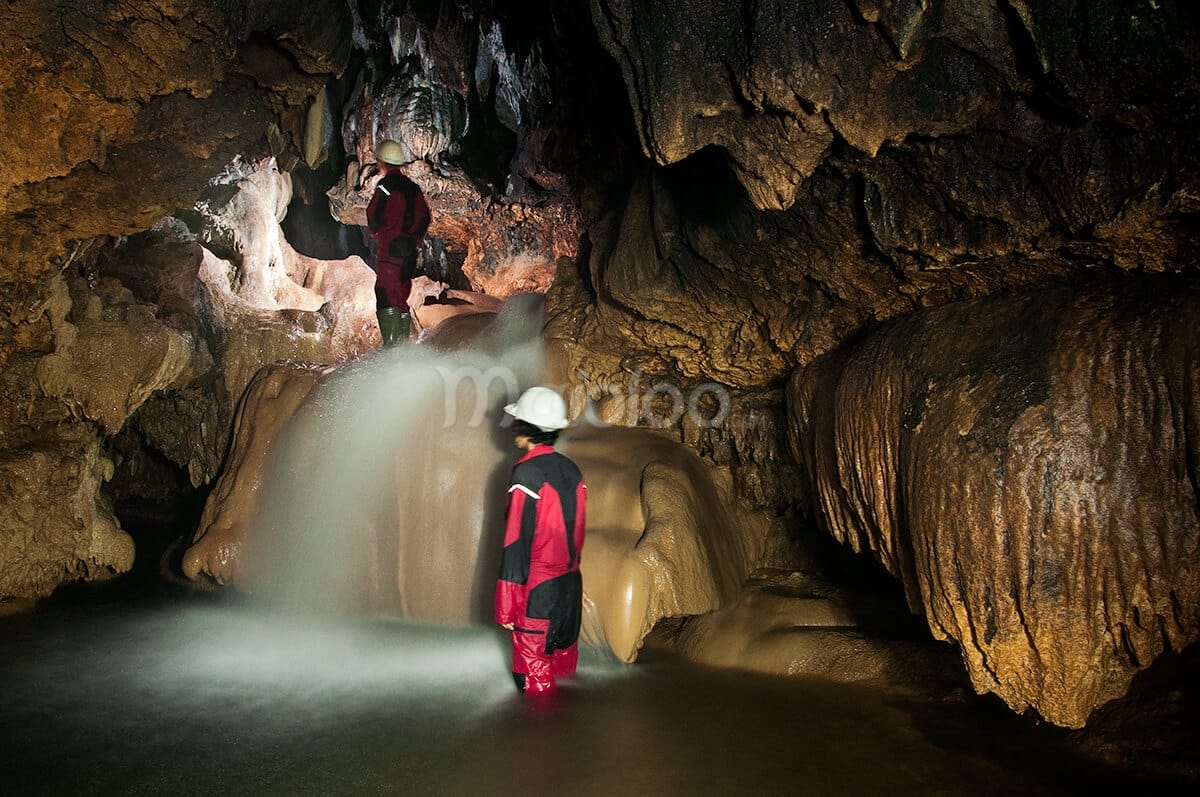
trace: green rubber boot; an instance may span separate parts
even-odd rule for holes
[[[399,307],[387,307],[377,310],[377,318],[384,346],[391,346],[408,339],[411,327],[410,314],[401,312]]]

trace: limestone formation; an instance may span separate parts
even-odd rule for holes
[[[436,24],[427,24],[411,9],[399,8],[389,24],[387,62],[365,71],[361,90],[351,98],[341,133],[349,162],[340,182],[329,191],[331,213],[346,224],[365,224],[365,210],[377,178],[375,147],[387,137],[400,142],[412,162],[403,171],[420,185],[431,206],[433,218],[428,235],[441,246],[440,257],[453,263],[437,267],[427,248],[425,269],[442,280],[448,270],[464,274],[472,289],[501,299],[523,291],[545,292],[552,282],[557,259],[576,255],[581,224],[575,200],[546,148],[551,118],[550,75],[537,49],[522,53],[506,42],[500,24],[463,7],[455,13],[439,14]],[[511,151],[492,152],[488,138],[515,140]]]
[[[1054,724],[1081,727],[1094,708],[1124,693],[1134,675],[1166,650],[1179,650],[1200,638],[1200,529],[1196,488],[1200,455],[1200,373],[1197,355],[1200,290],[1192,280],[1129,277],[1106,286],[1039,290],[948,305],[897,320],[794,375],[789,388],[790,444],[811,475],[814,499],[824,528],[854,549],[872,554],[903,582],[911,609],[925,617],[936,637],[958,643],[976,690],[995,692],[1018,712],[1029,706]]]
[[[965,680],[952,650],[904,635],[910,623],[896,615],[896,606],[884,607],[879,599],[873,602],[845,587],[838,587],[818,571],[807,569],[796,571],[764,569],[753,574],[733,604],[714,612],[661,623],[650,640],[666,646],[687,660],[711,666],[844,683],[868,683],[877,688],[927,695],[962,688]]]
[[[129,570],[134,563],[133,540],[121,530],[106,503],[98,497],[100,485],[111,477],[113,464],[101,454],[99,440],[74,426],[48,431],[0,453],[0,581],[0,597],[39,598],[62,583],[74,580],[104,578]]]
[[[436,353],[424,346],[377,353],[371,360],[335,371],[278,365],[257,376],[241,406],[229,463],[209,501],[184,565],[186,574],[303,602],[321,609],[390,609],[419,620],[459,623],[490,618],[507,472],[514,451],[496,425],[495,408],[510,398],[494,375],[528,370],[503,313],[467,347]],[[728,475],[717,473],[687,448],[652,430],[584,425],[565,433],[562,449],[579,464],[589,486],[589,535],[582,567],[589,601],[584,636],[631,662],[654,624],[663,617],[706,612],[731,603],[764,549],[767,524],[757,516],[736,511]],[[482,356],[498,345],[499,360]],[[406,399],[397,402],[396,388],[402,384]],[[335,562],[349,557],[345,572]]]
[[[75,414],[96,421],[105,434],[114,434],[151,393],[173,387],[188,368],[192,346],[191,338],[165,325],[157,318],[153,307],[129,301],[111,302],[106,308],[99,295],[89,294],[73,307],[72,322],[60,317],[55,324],[55,350],[38,361],[35,374],[38,386],[46,396],[60,399]],[[112,286],[131,300],[132,296],[118,283]]]
[[[254,503],[261,491],[268,456],[274,443],[278,441],[284,427],[310,392],[332,369],[318,366],[307,367],[293,363],[281,363],[263,368],[250,383],[238,407],[232,442],[225,467],[214,487],[196,531],[193,544],[185,554],[182,564],[183,574],[195,580],[202,572],[220,585],[233,581],[236,575],[244,537],[250,532],[249,525],[255,507]]]
[[[767,527],[762,518],[736,505],[727,475],[715,471],[684,446],[652,430],[613,426],[595,427],[581,423],[565,433],[559,448],[579,465],[588,486],[588,536],[581,568],[590,605],[585,605],[583,639],[612,650],[619,659],[634,661],[646,636],[660,619],[708,612],[733,604],[750,570],[761,561]]]
[[[549,296],[549,337],[558,378],[597,401],[634,392],[635,384],[667,379],[685,390],[711,380],[729,388],[734,400],[757,405],[796,368],[806,366],[861,329],[933,305],[1066,280],[1091,268],[1143,272],[1195,270],[1199,152],[1190,142],[1197,112],[1196,19],[1180,1],[1148,4],[1101,0],[1063,6],[975,1],[899,3],[798,0],[740,3],[723,0],[667,0],[655,4],[593,0],[591,13],[602,42],[619,67],[642,148],[662,168],[637,170],[608,201],[593,205],[579,267],[559,277]],[[795,500],[787,485],[760,475],[748,479],[776,507]],[[788,460],[779,448],[757,450],[755,460],[776,463]],[[734,440],[740,449],[758,434]]]
[[[8,273],[35,275],[48,266],[35,252],[57,255],[69,240],[144,230],[159,218],[192,201],[206,180],[237,153],[255,151],[271,120],[270,112],[299,107],[325,76],[339,71],[349,53],[349,15],[344,5],[334,0],[314,0],[301,15],[269,1],[240,4],[235,12],[221,2],[157,2],[127,0],[117,3],[50,4],[8,3],[0,14],[0,24],[9,33],[3,53],[0,117],[8,134],[0,148],[0,215],[7,230],[0,252],[0,261]],[[275,47],[259,44],[256,35],[272,31]]]
[[[0,441],[17,485],[0,503],[8,521],[0,526],[5,572],[0,597],[45,595],[61,582],[129,569],[133,557],[130,541],[117,527],[100,489],[109,478],[147,472],[125,442],[149,439],[197,485],[212,477],[225,443],[219,381],[213,379],[214,327],[200,322],[202,298],[193,291],[199,256],[177,249],[193,272],[174,284],[146,263],[133,265],[140,278],[124,281],[104,268],[121,260],[125,234],[146,230],[173,211],[192,204],[208,181],[237,155],[265,156],[269,131],[284,145],[300,131],[299,111],[327,77],[341,70],[349,55],[349,13],[342,2],[315,0],[300,13],[275,3],[168,2],[125,1],[113,3],[8,3],[0,11],[0,24],[7,33],[0,49],[0,114],[6,134],[0,148],[0,278],[4,286],[0,317]]]

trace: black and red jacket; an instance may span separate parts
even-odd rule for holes
[[[377,239],[376,262],[410,271],[415,265],[416,248],[428,228],[430,221],[430,212],[426,201],[418,185],[399,171],[391,171],[378,182],[367,209],[368,228]],[[413,274],[407,273],[402,278],[411,279]]]
[[[496,591],[496,621],[501,624],[513,623],[517,627],[547,628],[546,652],[567,648],[577,640],[581,621],[582,588],[579,563],[585,536],[586,485],[576,464],[547,445],[537,445],[516,462],[512,474],[500,575]]]

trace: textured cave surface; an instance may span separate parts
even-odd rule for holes
[[[533,381],[539,358],[514,341],[513,325],[529,326],[538,337],[540,313],[524,319],[523,297],[499,310],[459,315],[469,325],[466,340],[452,322],[434,329],[421,350],[379,353],[353,367],[317,367],[285,363],[261,370],[239,407],[229,459],[205,507],[201,521],[183,558],[183,573],[190,579],[233,586],[289,603],[314,601],[310,592],[336,607],[357,611],[391,611],[419,621],[462,625],[488,619],[496,569],[495,512],[503,507],[510,447],[502,431],[475,418],[477,396],[440,377],[441,369],[483,372],[502,366]],[[584,614],[584,639],[633,662],[647,636],[661,618],[701,614],[730,605],[765,551],[766,520],[737,506],[728,473],[704,462],[689,448],[652,430],[582,423],[566,431],[558,446],[580,466],[589,489],[587,556],[582,565],[590,601]],[[493,418],[511,397],[496,383],[486,417]],[[345,573],[329,563],[344,555],[354,560]],[[407,404],[394,404],[396,383],[405,389]],[[282,508],[270,500],[278,491],[291,495]],[[458,408],[448,417],[442,407],[456,400]],[[366,438],[386,439],[385,447],[371,446]]]
[[[903,582],[912,609],[925,616],[937,637],[958,642],[977,690],[997,692],[1015,711],[1030,706],[1057,725],[1082,726],[1094,708],[1125,692],[1135,673],[1166,650],[1180,651],[1200,636],[1200,548],[1196,493],[1200,422],[1200,372],[1196,355],[1200,301],[1195,282],[1166,295],[1161,278],[1143,278],[1088,290],[1042,290],[946,305],[901,319],[797,373],[789,388],[792,445],[810,473],[822,523],[838,540],[875,556]]]
[[[1195,445],[1195,418],[1183,420],[1184,392],[1156,416],[1136,405],[1057,418],[1062,429],[1037,428],[1038,385],[1082,411],[1124,395],[1156,407],[1171,380],[1194,385],[1194,355],[1162,325],[1184,326],[1198,264],[1200,19],[1187,1],[783,0],[587,0],[563,4],[309,0],[301,4],[123,0],[4,5],[0,86],[0,366],[0,440],[7,485],[0,499],[0,598],[44,596],[60,583],[128,570],[134,552],[113,505],[218,492],[239,402],[251,382],[281,378],[276,361],[305,361],[314,369],[360,357],[376,345],[365,245],[355,226],[372,184],[374,136],[397,135],[419,159],[407,169],[431,197],[436,220],[423,255],[433,277],[468,295],[547,291],[547,379],[605,421],[661,428],[727,477],[732,497],[781,528],[815,516],[833,535],[887,564],[936,635],[958,643],[974,685],[1060,724],[1077,725],[1160,653],[1196,640],[1196,480],[1166,455]],[[771,654],[728,635],[741,611],[770,639],[774,612],[751,592],[678,632],[695,659],[763,670]],[[1063,572],[1060,592],[1014,608],[1011,561],[994,550],[1004,528],[1029,528],[1035,505],[1045,510],[1047,572]],[[888,407],[866,404],[810,429],[795,415],[839,379],[898,386]],[[659,386],[729,399],[722,424],[664,415]],[[990,419],[995,436],[975,450],[955,436],[999,378],[1014,413]],[[907,428],[902,397],[916,408],[935,394],[915,381],[918,366],[943,379],[940,436]],[[436,310],[450,340],[470,339],[485,315]],[[1096,557],[1073,571],[1054,558],[1090,527]],[[319,255],[299,220],[327,213],[338,243]],[[937,537],[962,555],[916,558],[908,548]],[[1045,496],[1086,495],[1107,517],[1087,527],[1078,504]],[[996,346],[1037,328],[1045,345]],[[921,498],[893,508],[881,495],[909,490]],[[961,482],[935,481],[933,467],[960,469]],[[1092,469],[1044,468],[1067,454]],[[1113,369],[1106,382],[1083,349]],[[855,496],[854,515],[835,509]]]

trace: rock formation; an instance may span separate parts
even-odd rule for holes
[[[282,146],[299,135],[304,104],[328,77],[343,68],[349,53],[350,16],[343,3],[316,0],[300,15],[277,4],[252,2],[231,10],[225,2],[129,2],[54,4],[9,3],[0,12],[0,23],[7,32],[1,55],[0,116],[7,134],[0,150],[0,277],[5,287],[0,316],[0,443],[15,480],[0,510],[9,519],[0,528],[0,597],[44,595],[60,582],[129,569],[133,543],[120,531],[101,486],[111,478],[150,472],[141,440],[170,458],[198,485],[214,476],[222,453],[232,400],[213,376],[213,341],[205,339],[201,296],[192,291],[201,259],[198,248],[164,240],[160,248],[115,237],[148,229],[175,210],[193,204],[208,181],[238,155],[267,156],[268,137]],[[134,250],[182,258],[191,273],[155,273],[157,263],[127,258]]]
[[[434,213],[428,234],[438,247],[425,250],[425,269],[440,280],[461,272],[472,289],[500,298],[524,291],[546,292],[553,280],[557,259],[575,255],[581,230],[578,210],[561,171],[553,167],[546,145],[553,111],[550,104],[551,78],[538,48],[520,49],[507,41],[498,20],[460,8],[440,15],[432,25],[423,21],[417,12],[398,3],[392,16],[380,13],[388,43],[380,63],[368,62],[344,112],[342,143],[349,160],[341,180],[329,192],[331,213],[343,223],[365,225],[365,210],[377,179],[375,146],[388,137],[401,143],[412,161],[403,171],[422,188]],[[503,163],[498,171],[493,164],[481,164],[489,155]],[[512,141],[508,146],[492,143],[489,137]]]
[[[281,365],[265,369],[253,382],[239,411],[230,460],[208,502],[193,544],[184,555],[184,572],[322,609],[393,610],[418,620],[457,623],[487,620],[498,566],[500,518],[513,450],[497,426],[496,407],[513,397],[494,376],[528,372],[523,345],[502,311],[498,321],[479,331],[466,348],[450,333],[454,350],[430,351],[439,343],[435,328],[428,345],[374,355],[370,361],[337,370]],[[589,604],[583,636],[631,662],[644,638],[662,617],[704,613],[731,603],[764,550],[766,526],[762,519],[736,511],[730,482],[681,444],[651,430],[581,424],[564,433],[561,448],[578,463],[589,486],[588,539],[582,567]],[[334,564],[341,556],[353,559],[344,572]],[[477,312],[457,317],[467,319],[493,314]]]
[[[666,620],[655,629],[649,643],[663,645],[688,660],[711,666],[790,676],[799,676],[837,683],[870,683],[874,688],[919,695],[946,694],[966,686],[961,667],[952,651],[929,643],[912,633],[912,617],[902,616],[903,609],[831,581],[818,566],[806,566],[799,570],[762,569],[752,574],[734,603],[714,612]]]
[[[950,352],[964,345],[956,310],[928,321],[927,308],[987,308],[997,335],[1028,320],[1004,302],[1027,302],[1036,321],[1054,308],[1100,319],[1100,293],[1072,294],[1064,285],[1160,272],[1163,297],[1186,296],[1197,268],[1200,152],[1193,144],[1200,113],[1200,21],[1186,0],[1090,0],[1053,4],[1013,0],[761,0],[439,2],[307,0],[295,6],[258,2],[91,0],[67,4],[7,3],[0,12],[8,37],[0,49],[0,116],[8,135],[0,150],[0,455],[14,485],[0,500],[0,596],[44,594],[60,581],[127,568],[130,552],[110,506],[115,499],[194,496],[218,479],[238,399],[264,365],[283,359],[340,363],[372,348],[369,275],[340,228],[339,255],[314,261],[278,237],[290,182],[305,203],[356,225],[371,187],[374,144],[393,135],[417,158],[408,170],[432,198],[435,219],[424,258],[434,281],[495,296],[548,288],[546,378],[599,420],[649,427],[701,456],[720,493],[780,521],[801,525],[832,496],[896,452],[847,463],[845,486],[797,461],[786,445],[788,378],[815,385],[837,371],[828,354],[880,327],[887,341],[909,316]],[[934,560],[923,571],[879,544],[938,633],[964,645],[976,685],[1072,725],[1163,647],[1193,639],[1185,605],[1173,608],[1177,631],[1152,633],[1164,591],[1196,558],[1162,559],[1153,547],[1072,594],[1122,584],[1108,610],[1114,632],[1085,626],[1079,647],[1048,643],[1001,600],[1011,587],[970,566],[947,582]],[[1064,321],[1053,351],[1021,349],[1025,370],[1000,382],[1015,397],[1046,383],[1086,408],[1115,395],[1066,354],[1085,331]],[[759,543],[706,548],[696,599],[661,599],[662,612],[725,605],[724,614],[683,627],[680,639],[721,638],[747,602],[728,604],[728,574],[748,566]],[[1012,476],[974,469],[995,453],[952,450],[930,437],[930,449],[904,455],[927,464],[940,455],[975,480],[966,518],[1013,519]],[[450,291],[426,316],[447,350],[479,333],[488,312],[464,314]],[[1026,464],[1054,460],[1063,433],[1016,434],[987,450]],[[1115,301],[1131,347],[1151,345],[1158,304]],[[962,366],[963,413],[991,386],[996,365],[981,357]],[[1098,673],[1067,698],[1069,675],[1124,623],[1129,641],[1096,659]],[[1096,417],[1091,438],[1071,437],[1077,460],[1108,458],[1115,438]],[[989,550],[997,523],[953,527],[959,550]],[[300,390],[302,370],[274,369],[253,384],[262,392]],[[929,522],[909,505],[889,533],[920,541]],[[1079,487],[1073,470],[1046,470],[1043,493],[1055,497]],[[1110,536],[1143,540],[1136,516],[1112,507]],[[1184,517],[1166,490],[1164,479],[1142,516]],[[962,593],[957,615],[920,591],[936,581]],[[1054,502],[1046,528],[1075,529],[1076,509]],[[216,543],[201,559],[222,580],[232,576]],[[1163,442],[1161,419],[1145,428],[1147,452]],[[1039,603],[1038,624],[1060,617],[1060,604]],[[617,535],[613,558],[642,556]],[[762,663],[750,648],[731,659]]]
[[[665,381],[687,394],[711,382],[728,388],[731,423],[707,428],[676,422],[674,433],[711,457],[732,450],[742,496],[776,510],[808,507],[810,490],[784,449],[777,389],[793,372],[799,378],[847,340],[926,308],[1108,274],[1196,271],[1198,162],[1191,144],[1199,107],[1194,49],[1197,21],[1180,3],[1139,4],[1107,0],[1051,8],[1028,3],[944,2],[914,4],[801,0],[747,4],[709,0],[650,4],[592,0],[592,17],[605,48],[619,65],[643,152],[663,168],[644,169],[594,217],[578,268],[560,273],[548,297],[548,338],[553,378],[619,415],[644,406],[645,386]],[[1032,704],[1054,721],[1078,725],[1093,705],[1121,692],[1131,674],[1163,645],[1149,645],[1081,687],[1077,696],[1063,696],[1100,634],[1091,626],[1079,645],[1037,645],[1041,658],[989,673],[975,657],[975,686],[998,691],[1017,708]],[[983,591],[992,575],[963,564],[961,598],[973,617],[1009,590],[1005,583]],[[1165,585],[1183,576],[1149,555],[1127,561]],[[995,611],[996,634],[1019,641],[1026,629],[1015,614]],[[967,624],[931,619],[935,633],[974,646]],[[976,542],[960,527],[964,547],[987,545],[993,524],[975,523]],[[1049,472],[1046,490],[1070,490],[1073,476],[1061,469]],[[910,584],[938,579],[935,562],[925,572],[900,574]],[[1030,462],[1052,456],[1041,438],[1028,442]],[[1054,523],[1073,524],[1073,511],[1055,504]],[[924,535],[897,517],[895,535]],[[1115,525],[1111,533],[1136,538],[1140,527]],[[827,472],[828,489],[853,491]],[[1171,637],[1175,646],[1195,637],[1190,632]],[[1178,289],[1166,278],[1162,293]]]
[[[789,390],[790,444],[813,478],[813,493],[824,528],[844,543],[876,557],[903,582],[911,609],[924,615],[936,636],[959,644],[976,690],[995,692],[1017,711],[1029,706],[1056,725],[1082,726],[1094,708],[1124,693],[1134,675],[1166,650],[1179,650],[1200,638],[1200,517],[1197,510],[1200,451],[1200,370],[1196,352],[1200,320],[1200,287],[1146,278],[1121,280],[1111,287],[1033,291],[942,306],[895,321],[793,376]]]

